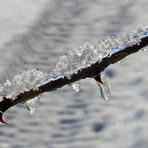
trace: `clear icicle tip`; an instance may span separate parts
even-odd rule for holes
[[[74,91],[75,92],[79,92],[80,90],[81,85],[80,81],[78,81],[76,82],[71,84],[71,86]]]
[[[38,96],[34,98],[30,100],[29,100],[25,103],[26,107],[29,111],[31,114],[35,113],[38,107],[40,99],[40,96]]]
[[[105,72],[101,73],[100,78],[101,76],[100,80],[101,78],[102,83],[98,82],[97,83],[100,88],[100,90],[101,98],[102,98],[106,101],[108,101],[111,96],[111,95],[108,83],[106,77],[105,73],[103,73]]]

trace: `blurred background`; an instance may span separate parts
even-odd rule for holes
[[[75,93],[67,86],[55,91],[43,94],[40,103],[38,110],[34,114],[30,114],[23,105],[18,105],[8,110],[5,114],[9,123],[8,125],[0,125],[0,148],[91,148],[148,148],[148,142],[148,77],[147,79],[148,72],[147,68],[148,64],[147,52],[140,52],[129,57],[121,63],[110,66],[106,71],[107,76],[112,95],[109,101],[106,102],[101,99],[99,89],[94,80],[90,79],[86,79],[82,81],[82,88],[79,93]],[[36,68],[48,72],[53,69],[60,56],[66,53],[69,49],[78,47],[86,42],[96,44],[102,39],[109,35],[117,35],[129,29],[134,29],[138,24],[148,25],[148,0],[126,0],[122,1],[116,0],[24,0],[0,0],[0,83],[4,83],[7,79],[11,79],[17,74],[28,68]]]

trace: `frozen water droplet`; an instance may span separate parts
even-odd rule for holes
[[[103,98],[104,100],[107,101],[110,97],[111,96],[110,89],[109,89],[108,83],[106,79],[106,77],[105,74],[103,73],[100,75],[102,83],[99,82],[98,80],[97,83],[100,88],[101,98]],[[103,84],[102,84],[103,83]]]
[[[26,107],[32,115],[37,109],[39,104],[40,96],[38,96],[34,98],[30,100],[29,100],[25,103]]]
[[[80,81],[78,81],[76,82],[71,84],[72,88],[75,92],[79,92],[80,90],[81,85]]]

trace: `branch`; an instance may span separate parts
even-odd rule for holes
[[[148,45],[148,36],[141,38],[140,42],[137,43],[131,46],[125,48],[116,52],[109,54],[96,62],[97,63],[92,64],[89,66],[78,70],[77,73],[73,73],[71,76],[71,78],[67,78],[66,76],[57,78],[57,79],[49,81],[49,82],[42,85],[35,89],[30,89],[29,91],[25,91],[17,95],[15,99],[10,97],[3,97],[2,101],[0,103],[0,113],[1,119],[0,117],[1,122],[5,123],[5,121],[3,119],[3,113],[11,107],[19,103],[22,103],[27,101],[45,92],[47,92],[55,90],[64,86],[65,85],[70,84],[82,79],[89,78],[93,78],[99,82],[99,83],[103,83],[100,77],[101,73],[102,72],[110,65],[116,63],[126,57],[132,54],[137,52],[143,48],[144,47]]]

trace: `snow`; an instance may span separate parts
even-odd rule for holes
[[[29,70],[25,71],[20,74],[16,75],[12,81],[8,80],[2,85],[0,87],[0,101],[4,100],[3,99],[3,97],[11,98],[11,99],[15,100],[18,95],[23,92],[28,91],[31,89],[37,89],[40,83],[46,75],[42,72],[38,70],[34,69]],[[30,113],[34,113],[36,111],[39,104],[40,96],[38,96],[34,98],[25,102],[25,104],[27,108],[30,112]],[[24,103],[23,101],[22,103]]]
[[[140,26],[136,26],[138,27],[134,29],[136,30],[130,31],[129,31],[126,33],[121,34],[119,37],[112,41],[115,42],[115,45],[113,46],[110,54],[114,54],[113,53],[121,50],[127,47],[132,46],[138,43],[140,43],[141,39],[142,38],[148,36],[148,28],[147,26],[139,25]]]
[[[95,83],[90,79],[84,80],[82,84],[83,90],[76,94],[69,90],[65,87],[59,91],[44,94],[40,106],[40,110],[38,110],[36,115],[29,115],[22,106],[16,106],[7,111],[5,115],[8,119],[8,126],[1,126],[0,147],[29,147],[34,148],[38,147],[69,148],[99,148],[147,148],[148,144],[147,140],[148,134],[148,92],[148,81],[147,77],[148,71],[147,67],[148,63],[147,52],[140,52],[127,58],[124,63],[112,65],[109,69],[113,72],[113,76],[109,77],[112,95],[110,101],[106,102],[102,102],[99,98],[99,93]],[[1,31],[1,40],[5,39],[6,47],[1,44],[1,67],[0,65],[1,82],[14,75],[27,67],[36,67],[40,69],[48,70],[55,66],[58,57],[67,52],[67,49],[80,45],[85,42],[95,43],[99,40],[107,35],[112,35],[119,34],[128,28],[134,27],[140,23],[147,25],[147,20],[148,0],[133,1],[105,0],[74,1],[56,0],[46,4],[47,9],[42,9],[36,0],[29,0],[25,1],[21,0],[6,0],[7,4],[4,6],[2,0],[1,7],[6,13],[1,13],[0,19],[1,23],[0,27]],[[38,5],[38,9],[43,12],[43,15],[34,17],[37,21],[31,21],[24,18],[36,15],[31,11],[34,4]],[[19,34],[19,40],[14,36],[9,34],[11,29],[15,35]],[[79,122],[64,123],[63,120],[70,121],[74,119]],[[104,126],[101,130],[94,130],[101,124]],[[15,13],[20,14],[22,19],[15,16]],[[26,34],[22,34],[23,30],[29,30]],[[15,12],[9,13],[12,6]],[[14,7],[14,1],[17,1],[17,7]],[[17,24],[21,22],[21,29]],[[28,39],[24,41],[24,35]],[[2,17],[7,19],[1,20]],[[40,0],[42,4],[44,0]],[[25,47],[29,43],[30,46]],[[9,58],[5,58],[6,54]],[[30,29],[28,24],[31,24]]]
[[[22,92],[28,91],[31,89],[37,89],[39,85],[43,85],[49,82],[65,76],[69,79],[70,79],[72,74],[77,73],[78,70],[89,66],[97,61],[101,60],[103,57],[112,55],[114,53],[134,44],[140,43],[141,39],[142,38],[148,35],[148,27],[142,26],[142,25],[137,27],[134,31],[129,31],[126,33],[121,34],[119,37],[109,37],[109,35],[106,39],[99,41],[101,42],[97,45],[91,45],[90,43],[86,43],[78,48],[70,50],[69,50],[67,55],[64,55],[59,58],[59,62],[57,63],[55,68],[52,72],[48,74],[44,74],[44,73],[38,70],[34,69],[29,70],[15,76],[13,80],[12,81],[8,80],[7,79],[3,86],[1,84],[0,89],[0,95],[5,97],[14,99]],[[106,100],[110,97],[110,93],[108,85],[103,73],[102,75],[104,82],[103,84],[98,84],[100,87],[101,96]],[[29,106],[34,106],[38,104],[38,99],[32,99],[31,101],[27,101],[26,105],[28,105],[30,109],[31,107]],[[72,84],[71,85],[74,91],[78,92],[80,88],[80,84],[81,83],[77,82]],[[32,108],[31,111],[32,112]]]
[[[40,71],[35,69],[30,69],[32,70],[28,70],[23,72],[22,73],[15,76],[12,81],[8,80],[6,80],[6,82],[2,85],[0,87],[0,95],[4,97],[10,98],[16,100],[14,99],[18,96],[17,95],[23,92],[28,91],[31,89],[37,89],[38,85],[41,80],[43,80],[43,79],[45,75],[44,73]]]
[[[99,42],[99,44],[95,45],[89,44],[91,43],[86,43],[78,48],[69,50],[67,55],[64,55],[59,58],[59,62],[57,63],[55,68],[53,71],[54,74],[58,74],[57,75],[62,77],[67,76],[68,79],[70,79],[72,74],[75,73],[77,73],[78,70],[82,68],[87,67],[101,59],[106,56],[111,55],[116,52],[121,50],[127,47],[140,43],[141,39],[142,38],[148,35],[148,27],[140,25],[141,26],[137,26],[134,31],[129,31],[126,33],[124,33],[117,37],[109,37],[109,36]]]
[[[49,81],[57,79],[57,78],[66,76],[69,80],[70,79],[72,74],[77,73],[78,70],[89,66],[94,63],[100,60],[104,57],[106,56],[110,56],[114,53],[124,49],[124,48],[135,45],[135,44],[140,43],[141,39],[142,38],[148,35],[148,27],[141,25],[140,25],[133,31],[128,31],[127,33],[123,33],[118,37],[107,37],[103,40],[100,41],[98,45],[93,45],[89,43],[86,43],[78,48],[69,50],[67,55],[64,55],[59,58],[59,62],[56,64],[56,68],[53,71],[52,75],[49,75],[49,79],[48,77],[45,82],[48,83]],[[108,100],[110,97],[111,96],[107,81],[105,77],[105,74],[101,74],[102,78],[103,84],[102,84],[98,82],[99,88],[100,86],[101,97],[105,99],[103,100]],[[80,84],[76,82],[76,83],[71,84],[72,87],[74,91],[78,92],[80,87],[79,86]]]

